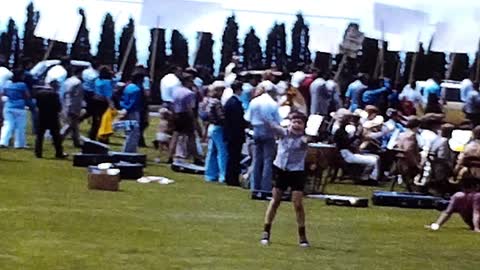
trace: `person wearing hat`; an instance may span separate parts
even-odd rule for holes
[[[407,121],[406,126],[406,131],[401,133],[398,137],[398,139],[396,142],[396,149],[400,150],[401,153],[398,159],[396,168],[398,172],[401,176],[406,185],[408,191],[411,192],[413,191],[412,187],[414,178],[421,172],[420,163],[421,165],[420,147],[417,138],[418,130],[419,132],[420,120],[415,116],[410,116]]]
[[[336,118],[339,122],[339,128],[335,132],[334,137],[334,141],[344,161],[349,164],[360,164],[366,166],[366,171],[370,172],[369,175],[369,180],[378,181],[380,176],[379,169],[379,158],[377,155],[369,154],[362,154],[358,153],[358,149],[356,141],[360,140],[362,135],[355,132],[351,135],[347,130],[347,126],[349,123],[351,117]]]
[[[273,96],[276,94],[273,83],[269,81],[264,81],[258,85],[257,92],[259,95],[252,100],[248,109],[245,114],[244,119],[252,125],[253,129],[254,148],[253,161],[253,172],[251,176],[251,188],[252,192],[270,192],[272,187],[272,167],[275,151],[275,133],[272,128],[272,124],[279,124],[282,120],[279,114],[279,107]]]
[[[441,213],[437,221],[429,225],[425,225],[426,228],[435,231],[439,230],[451,217],[454,213],[458,213],[466,224],[468,225],[469,229],[477,233],[480,233],[480,196],[478,179],[472,178],[463,179],[462,186],[462,191],[455,193],[450,199],[449,205],[445,211]]]
[[[38,158],[42,158],[43,154],[43,145],[44,135],[47,130],[49,130],[52,137],[55,150],[55,157],[61,159],[65,158],[69,155],[63,152],[62,140],[60,133],[60,122],[59,115],[62,109],[59,93],[58,92],[61,86],[59,82],[55,80],[45,80],[46,85],[38,91],[35,96],[39,115],[38,131],[36,135],[35,144],[35,156]]]

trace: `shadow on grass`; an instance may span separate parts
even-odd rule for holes
[[[338,246],[330,248],[326,246],[321,246],[317,244],[319,243],[310,243],[311,247],[305,248],[299,247],[299,245],[295,243],[279,241],[280,242],[276,242],[272,243],[272,247],[273,245],[277,246],[281,246],[291,248],[299,248],[297,249],[308,251],[308,250],[323,251],[332,251],[346,253],[346,254],[351,253],[355,250],[347,248],[338,248]]]
[[[27,161],[28,160],[20,159],[7,159],[0,157],[0,162],[15,163],[26,163]]]

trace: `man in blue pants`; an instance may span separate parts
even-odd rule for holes
[[[273,98],[275,91],[274,85],[269,81],[263,81],[258,87],[261,94],[252,100],[244,118],[252,125],[254,134],[253,172],[250,180],[252,192],[270,192],[272,189],[272,166],[275,155],[275,134],[273,126],[280,124],[281,118],[278,111],[279,107]]]

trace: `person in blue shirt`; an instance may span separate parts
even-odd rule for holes
[[[99,77],[95,80],[95,84],[94,93],[91,102],[92,125],[89,134],[89,138],[92,140],[96,140],[98,131],[101,123],[101,119],[103,115],[108,108],[111,104],[111,100],[113,93],[113,89],[116,82],[113,78],[113,72],[106,66],[101,67],[99,73]]]
[[[345,94],[346,99],[345,106],[352,112],[353,112],[360,107],[362,96],[364,90],[367,89],[368,78],[368,74],[360,74],[358,79],[350,84],[347,89],[346,96]]]
[[[95,81],[99,78],[98,64],[95,58],[91,62],[91,67],[85,69],[82,73],[82,78],[84,93],[84,100],[86,104],[86,113],[81,117],[79,121],[81,122],[86,119],[90,118],[93,114],[93,104],[92,100],[94,95],[95,87]]]
[[[34,87],[39,81],[37,77],[30,72],[32,68],[34,63],[33,62],[30,58],[26,57],[22,60],[22,63],[24,71],[25,83],[27,86],[30,96],[33,97],[34,93]],[[32,132],[35,135],[38,129],[38,111],[36,105],[35,99],[32,98],[27,100],[27,104],[26,105],[29,109],[31,114]]]
[[[26,112],[25,107],[30,96],[27,86],[24,81],[24,71],[21,69],[14,70],[12,79],[5,84],[3,88],[3,95],[7,101],[5,102],[4,109],[4,119],[3,126],[1,130],[0,141],[0,147],[4,148],[8,147],[11,138],[13,134],[15,138],[14,143],[14,148],[26,148],[26,140],[25,136],[26,130]]]
[[[242,88],[242,92],[240,96],[240,100],[242,103],[242,105],[245,112],[248,109],[250,102],[252,98],[252,93],[255,89],[255,88],[258,84],[258,78],[254,75],[248,75],[246,79],[248,80],[243,84]]]
[[[127,137],[124,144],[123,148],[123,152],[127,152],[136,153],[141,134],[140,131],[140,122],[141,118],[140,114],[143,109],[142,98],[143,84],[144,78],[144,74],[140,73],[136,73],[132,75],[131,82],[125,88],[121,97],[120,104],[121,109],[125,111],[126,113],[124,120],[131,121],[130,130],[127,130]]]
[[[388,79],[384,79],[380,81],[380,87],[376,87],[377,84],[378,86],[378,81],[374,82],[370,85],[369,89],[364,92],[362,97],[363,105],[373,105],[379,107],[378,104],[381,100],[382,96],[387,94],[390,88],[390,83]]]
[[[423,100],[424,104],[428,104],[429,99],[432,100],[436,100],[440,101],[441,95],[441,89],[440,85],[441,81],[439,73],[435,73],[431,78],[427,80],[425,85],[423,88]],[[430,96],[435,96],[433,97]]]

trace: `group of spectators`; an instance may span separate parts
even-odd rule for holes
[[[179,137],[188,136],[188,150],[193,155],[195,164],[202,164],[202,154],[198,138],[208,140],[205,163],[205,179],[233,185],[239,185],[240,162],[244,156],[250,156],[252,160],[248,177],[252,191],[271,191],[274,174],[273,164],[277,152],[276,145],[278,134],[275,130],[276,125],[289,125],[284,122],[289,112],[296,111],[306,115],[321,115],[326,124],[321,125],[325,141],[335,143],[341,157],[345,163],[362,165],[365,169],[360,178],[373,181],[388,180],[399,175],[401,179],[409,184],[423,185],[434,177],[444,182],[454,175],[457,154],[449,149],[448,141],[455,127],[445,122],[444,97],[438,76],[421,83],[412,82],[399,91],[387,78],[372,79],[362,73],[343,92],[333,79],[331,73],[322,73],[314,69],[307,72],[299,71],[290,75],[270,70],[263,72],[236,72],[235,63],[231,63],[233,67],[217,78],[209,81],[199,77],[198,73],[192,68],[184,70],[176,68],[162,79],[161,92],[164,108],[170,112],[171,133],[169,162],[173,162],[178,149],[177,144]],[[465,114],[472,124],[466,128],[472,130],[477,124],[477,107],[478,88],[466,78],[461,85],[461,96],[465,103]],[[433,167],[429,177],[421,174],[427,165]],[[251,130],[250,136],[246,136],[245,129]],[[472,138],[472,143],[478,142]]]
[[[27,107],[31,113],[32,127],[35,137],[34,155],[40,159],[43,154],[43,140],[47,131],[53,142],[55,149],[55,157],[64,158],[68,156],[63,151],[63,142],[66,137],[71,135],[74,147],[81,147],[82,143],[79,127],[80,123],[91,116],[91,127],[88,133],[88,137],[93,140],[108,141],[108,136],[100,136],[99,131],[103,118],[108,110],[117,111],[128,125],[124,129],[128,135],[123,148],[124,152],[136,152],[138,146],[146,145],[143,138],[143,131],[146,127],[147,101],[149,90],[149,81],[145,74],[145,68],[138,66],[127,82],[119,82],[120,74],[114,75],[109,66],[98,66],[94,63],[87,65],[73,65],[69,58],[64,58],[57,64],[49,65],[47,61],[40,62],[35,67],[29,59],[23,59],[23,65],[10,71],[6,68],[5,63],[0,61],[0,92],[2,96],[3,110],[3,124],[0,137],[0,147],[4,148],[9,147],[13,135],[14,139],[13,147],[18,148],[29,148],[26,141]]]

